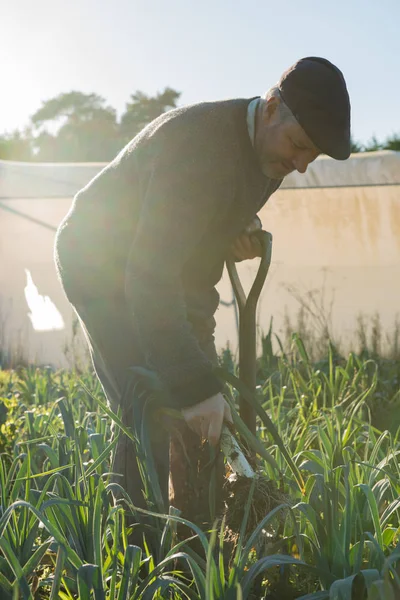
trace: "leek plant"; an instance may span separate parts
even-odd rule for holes
[[[301,340],[294,335],[292,349],[270,363],[269,375],[260,382],[254,395],[235,377],[234,371],[219,370],[234,417],[234,438],[228,437],[227,460],[227,481],[234,471],[249,479],[246,495],[238,501],[239,494],[231,490],[226,499],[227,507],[237,499],[241,513],[228,537],[228,512],[218,516],[204,531],[173,508],[160,505],[145,421],[139,431],[124,428],[117,414],[111,413],[95,376],[36,369],[0,371],[0,599],[125,600],[171,598],[200,600],[269,598],[315,600],[399,600],[400,591],[400,422],[396,418],[397,397],[383,398],[386,409],[393,406],[393,421],[388,428],[377,428],[373,417],[383,393],[378,362],[352,354],[339,364],[332,350],[324,362],[312,363]],[[121,487],[111,481],[111,456],[116,443],[111,437],[111,426],[128,434],[145,455],[139,456],[149,510],[137,509]],[[257,436],[250,433],[236,411],[239,395],[252,405],[257,414]],[[260,478],[280,493],[270,505],[261,508],[257,496],[257,482]],[[130,538],[135,527],[142,532],[142,546],[131,545]],[[252,451],[246,465],[240,454],[246,449]],[[135,514],[134,523],[127,517]]]

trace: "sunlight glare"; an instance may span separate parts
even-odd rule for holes
[[[35,331],[44,331],[61,330],[65,328],[65,325],[62,316],[51,299],[47,296],[40,295],[37,287],[34,283],[30,271],[25,269],[27,280],[27,284],[24,290],[26,300],[30,311],[28,315]]]

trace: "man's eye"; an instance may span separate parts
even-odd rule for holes
[[[298,150],[303,151],[307,150],[307,148],[300,144],[295,143],[297,142],[292,141],[293,147]]]

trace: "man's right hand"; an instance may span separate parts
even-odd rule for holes
[[[262,228],[262,224],[260,219],[257,215],[250,224],[245,229],[234,241],[230,249],[236,261],[240,261],[248,259],[252,259],[258,257],[262,257],[262,246],[258,238],[253,234],[263,229]]]
[[[233,423],[230,407],[221,392],[211,397],[190,407],[182,409],[183,416],[188,426],[202,438],[207,439],[212,446],[216,446],[219,441],[224,420]]]

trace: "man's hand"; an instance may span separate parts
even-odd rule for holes
[[[182,409],[182,413],[187,424],[190,428],[202,438],[207,439],[212,446],[217,445],[220,439],[223,422],[225,420],[233,424],[233,422],[229,405],[221,393],[219,393],[211,397],[190,407]]]
[[[231,247],[231,252],[236,260],[244,260],[262,256],[262,246],[256,235],[252,235],[254,232],[262,229],[262,225],[260,220],[257,216],[246,228],[242,234],[237,237]]]

